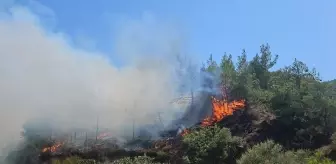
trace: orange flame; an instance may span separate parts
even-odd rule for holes
[[[235,112],[234,111],[241,109],[245,107],[245,101],[243,100],[239,100],[231,102],[229,102],[225,100],[217,100],[216,98],[212,97],[212,104],[213,108],[212,115],[211,117],[207,117],[202,121],[201,125],[204,126],[209,126],[215,123],[220,121],[227,116],[231,115]]]
[[[64,144],[60,142],[57,142],[57,143],[49,147],[44,148],[43,147],[42,152],[48,152],[46,151],[54,152]]]
[[[190,130],[186,129],[184,129],[181,133],[181,134],[179,135],[184,136],[189,133],[190,133]]]

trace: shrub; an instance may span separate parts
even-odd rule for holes
[[[319,152],[319,151],[314,154],[314,155],[307,158],[307,164],[334,164],[336,163],[327,158],[322,155],[322,152]]]
[[[52,164],[97,164],[97,162],[95,160],[91,159],[83,159],[79,157],[75,156],[71,157],[69,157],[63,160],[58,159],[52,160]]]
[[[231,136],[229,129],[225,128],[221,128],[217,126],[212,126],[210,127],[203,127],[199,130],[192,131],[191,133],[185,135],[183,139],[183,144],[184,142],[186,157],[185,155],[184,160],[194,164],[201,163],[221,163],[229,161],[230,157],[234,158],[234,154],[237,152],[237,148],[241,145],[242,141],[241,138]]]
[[[247,152],[243,154],[239,160],[236,162],[239,164],[280,164],[284,163],[289,164],[304,164],[305,160],[308,155],[308,153],[304,151],[292,152],[294,151],[284,151],[282,146],[278,144],[274,143],[274,141],[270,140],[267,141],[259,144],[258,144],[247,150]]]
[[[126,157],[112,162],[112,164],[158,164],[160,163],[155,163],[152,158],[144,156],[140,156],[138,157],[133,158],[129,157]]]

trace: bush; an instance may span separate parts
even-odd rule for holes
[[[229,129],[225,128],[221,128],[217,126],[211,127],[203,127],[199,130],[195,131],[185,135],[183,139],[183,144],[184,142],[186,156],[184,157],[185,161],[191,163],[195,164],[200,163],[220,163],[227,162],[234,159],[234,154],[236,154],[238,148],[242,143],[241,138],[231,136]]]
[[[236,162],[239,164],[278,164],[282,163],[291,164],[302,164],[306,163],[305,160],[307,156],[308,158],[308,153],[304,151],[292,152],[294,151],[284,151],[282,146],[273,142],[272,140],[268,140],[268,141],[258,144],[247,150],[247,152],[243,154],[239,160]]]
[[[63,160],[58,159],[52,160],[52,164],[97,164],[97,162],[95,160],[91,159],[83,159],[79,157],[75,156],[71,157],[69,157]]]
[[[311,155],[308,159],[307,157],[307,163],[310,164],[334,164],[336,163],[327,158],[323,156],[321,152],[317,151],[319,152],[316,152],[312,157]]]
[[[129,157],[126,157],[112,162],[112,164],[158,164],[160,163],[155,163],[152,158],[144,156],[140,156],[138,157],[133,158]]]

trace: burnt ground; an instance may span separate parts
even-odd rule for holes
[[[58,154],[51,154],[47,153],[41,154],[41,160],[48,160],[51,158],[64,158],[68,156],[76,155],[85,158],[101,160],[115,160],[124,157],[130,157],[146,155],[155,158],[156,161],[160,162],[181,163],[183,154],[183,147],[181,141],[181,136],[177,135],[178,128],[173,129],[173,128],[164,132],[161,140],[134,140],[128,144],[133,145],[131,150],[123,148],[93,148],[83,151],[67,149]],[[266,140],[271,139],[289,148],[296,147],[292,143],[288,145],[288,140],[292,140],[295,135],[291,133],[290,127],[284,124],[276,118],[276,116],[264,109],[246,104],[246,108],[244,109],[235,111],[233,115],[225,117],[225,118],[216,124],[230,129],[232,135],[241,137],[246,141],[245,149],[253,145]],[[297,148],[313,148],[328,144],[329,142],[329,137],[322,136],[316,140],[323,142],[312,143],[305,145],[299,145]],[[190,127],[197,129],[199,124]],[[204,108],[209,104],[204,103]],[[194,119],[198,119],[199,116],[195,116]],[[136,149],[133,147],[137,144]],[[185,116],[187,117],[188,112]],[[182,123],[183,121],[178,122]]]
[[[157,161],[160,162],[181,163],[183,152],[183,147],[181,141],[181,136],[177,135],[177,129],[175,129],[166,131],[163,139],[157,140],[134,140],[125,145],[132,147],[131,151],[124,147],[122,148],[115,146],[89,148],[82,150],[70,149],[63,150],[59,153],[50,154],[49,152],[41,154],[40,158],[43,162],[49,160],[52,158],[60,158],[60,159],[75,155],[83,158],[101,160],[115,160],[124,157],[130,157],[146,155],[152,157]],[[266,112],[258,112],[248,109],[243,109],[235,112],[232,116],[228,116],[218,123],[221,126],[229,128],[233,135],[243,137],[248,145],[252,145],[258,142],[268,139],[273,128],[272,124],[275,118],[274,116]],[[196,128],[200,125],[198,124],[191,128]]]
[[[68,148],[63,150],[58,153],[54,153],[52,154],[48,152],[41,154],[40,158],[43,162],[49,160],[52,158],[60,158],[60,159],[75,155],[86,159],[107,160],[114,160],[126,157],[142,156],[146,154],[148,156],[153,157],[156,161],[160,162],[181,163],[183,152],[181,141],[181,136],[177,135],[178,129],[173,129],[163,132],[163,139],[157,140],[134,140],[125,145],[132,147],[131,151],[126,148],[119,148],[118,146],[98,147],[93,147],[82,150]],[[263,141],[269,138],[272,129],[275,118],[274,116],[266,112],[257,111],[250,109],[243,109],[237,111],[232,115],[225,118],[220,122],[218,124],[230,129],[233,135],[243,137],[248,144],[246,146],[255,144],[255,143]],[[199,123],[190,128],[197,128],[200,124]]]
[[[108,160],[111,161],[126,157],[146,156],[154,158],[158,162],[169,162],[173,164],[176,163],[181,163],[182,158],[181,137],[177,137],[173,138],[168,138],[160,140],[152,141],[133,141],[136,142],[146,142],[146,144],[151,146],[144,148],[140,148],[129,150],[124,148],[120,148],[114,147],[115,148],[99,147],[92,147],[85,149],[80,150],[71,148],[63,149],[57,152],[52,152],[54,153],[49,152],[41,153],[40,158],[41,162],[46,162],[56,158],[59,159],[66,159],[67,157],[76,156],[80,157],[84,159],[94,159],[98,161],[104,161]]]

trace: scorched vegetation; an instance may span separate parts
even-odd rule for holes
[[[274,67],[277,62],[278,56],[271,53],[270,46],[267,44],[260,47],[260,52],[249,61],[244,50],[238,58],[238,62],[234,63],[230,54],[225,54],[219,63],[213,60],[212,55],[200,70],[201,73],[206,73],[212,76],[220,76],[218,83],[204,84],[205,85],[212,85],[220,91],[221,95],[209,95],[211,116],[203,118],[199,123],[185,129],[180,133],[164,136],[157,140],[143,138],[135,136],[128,141],[128,146],[121,146],[112,140],[103,140],[104,134],[98,135],[93,140],[88,133],[84,135],[84,146],[78,147],[72,142],[34,137],[30,134],[24,134],[25,142],[20,148],[12,152],[7,156],[6,161],[11,164],[28,164],[48,162],[55,163],[93,163],[138,164],[163,163],[220,164],[228,163],[249,164],[299,164],[303,163],[314,164],[332,164],[336,158],[335,152],[336,148],[335,125],[336,107],[336,81],[321,81],[317,71],[308,67],[305,63],[295,59],[291,65],[275,70]],[[72,134],[71,141],[79,137]]]

